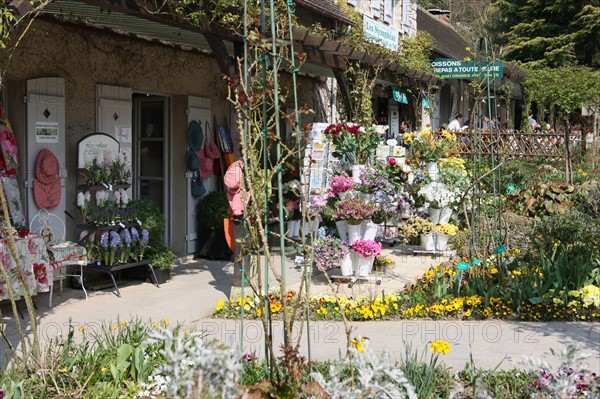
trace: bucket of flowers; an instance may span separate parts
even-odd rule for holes
[[[354,197],[347,197],[337,202],[335,206],[336,214],[338,221],[346,221],[348,236],[347,241],[351,243],[362,238],[362,230],[361,225],[364,220],[371,219],[377,209],[376,203],[368,202],[362,197],[356,196]]]
[[[456,235],[458,232],[458,227],[451,223],[440,224],[435,226],[436,237],[435,242],[435,250],[442,251],[446,249],[449,238]]]
[[[371,272],[375,258],[381,256],[382,243],[371,240],[356,240],[351,246],[355,254],[353,264],[355,274],[361,277],[369,276]]]
[[[348,275],[352,274],[352,266],[348,247],[338,238],[330,236],[325,236],[315,240],[313,247],[314,253],[314,259],[316,267],[321,271],[326,271],[335,268],[342,268],[342,275]],[[346,271],[343,268],[346,257],[349,262],[349,268],[348,266],[348,262],[346,262]]]
[[[411,147],[411,157],[417,164],[421,163],[425,163],[430,177],[435,181],[438,172],[437,163],[441,158],[445,158],[450,156],[456,152],[456,136],[447,130],[439,129],[433,131],[429,129],[425,129],[418,133],[410,134],[404,136],[404,142]]]
[[[421,237],[421,245],[423,250],[435,250],[435,245],[432,233],[434,226],[428,218],[424,218],[420,216],[415,216],[410,218],[404,223],[401,225],[400,229],[404,238],[404,243],[408,244],[408,243],[412,237]]]
[[[425,206],[429,206],[429,214],[433,224],[439,224],[448,223],[449,220],[452,214],[452,210],[451,206],[459,200],[459,196],[457,192],[449,188],[445,183],[437,182],[432,182],[420,188],[418,194],[424,198]]]

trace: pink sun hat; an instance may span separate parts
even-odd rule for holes
[[[233,162],[227,170],[224,176],[224,184],[226,188],[226,193],[233,216],[240,216],[243,214],[244,206],[242,199],[243,165],[242,161],[238,160],[238,161]],[[248,203],[248,197],[245,202]]]
[[[33,184],[34,198],[37,205],[40,209],[52,209],[59,205],[61,198],[61,191],[60,166],[58,160],[50,150],[46,149],[42,149],[37,155],[35,167],[35,178]]]

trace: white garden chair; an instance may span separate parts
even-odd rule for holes
[[[52,308],[52,302],[54,282],[59,281],[61,294],[62,294],[63,282],[68,276],[79,278],[87,301],[88,295],[84,287],[83,276],[83,267],[88,265],[86,251],[84,247],[76,243],[65,241],[65,226],[63,221],[56,215],[50,213],[45,209],[41,209],[32,220],[30,224],[30,232],[38,235],[43,238],[47,248],[50,260],[50,264],[53,270],[53,281],[50,286],[49,307]],[[68,274],[68,266],[79,266],[80,275]]]

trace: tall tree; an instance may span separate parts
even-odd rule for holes
[[[496,12],[494,23],[489,26],[490,30],[495,33],[498,44],[502,45],[502,56],[506,59],[520,61],[532,67],[548,66],[555,67],[578,64],[594,67],[600,67],[600,0],[494,0],[493,4]]]

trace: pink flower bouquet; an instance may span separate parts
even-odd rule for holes
[[[371,240],[357,240],[352,245],[352,249],[359,255],[364,258],[374,257],[378,257],[381,255],[382,243]]]
[[[354,181],[351,177],[341,176],[334,176],[330,182],[331,191],[329,192],[334,196],[340,194],[338,193],[343,193],[353,189],[354,185]]]

